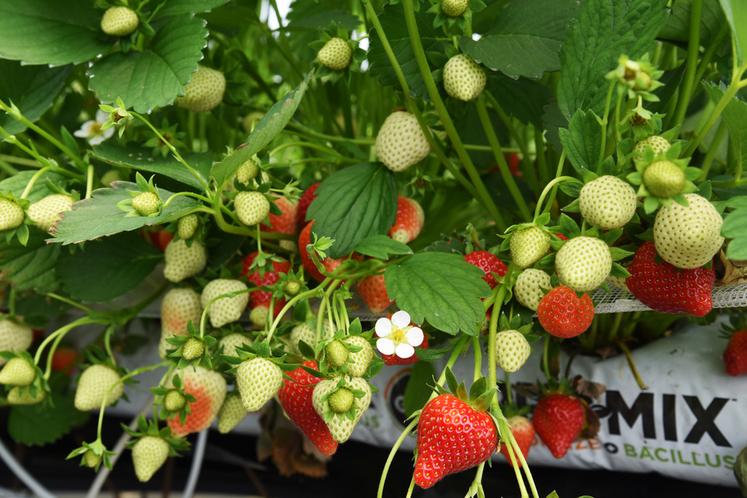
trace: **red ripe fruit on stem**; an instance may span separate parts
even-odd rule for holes
[[[538,306],[537,313],[540,324],[549,334],[561,338],[571,338],[579,335],[588,329],[594,319],[594,305],[589,295],[585,293],[579,298],[574,290],[566,286],[561,285],[552,289],[543,297]]]
[[[163,252],[166,248],[173,238],[173,234],[166,230],[144,230],[143,233],[146,239],[149,243]]]
[[[300,197],[297,207],[296,214],[296,218],[298,226],[302,226],[306,224],[306,216],[308,208],[315,199],[316,195],[315,193],[321,182],[316,182],[307,188]]]
[[[509,418],[508,421],[511,431],[525,459],[528,456],[530,449],[535,437],[535,429],[531,421],[525,417],[517,415]],[[509,453],[506,447],[506,443],[501,443],[501,452],[509,463],[511,461]],[[514,451],[514,456],[517,465],[521,465],[517,456]]]
[[[497,441],[497,432],[492,419],[487,412],[476,410],[466,402],[451,394],[441,394],[427,403],[423,409],[418,424],[417,447],[414,475],[415,484],[424,489],[430,488],[447,475],[460,472],[480,464],[488,459],[496,451]]]
[[[306,246],[311,243],[311,233],[313,225],[313,221],[306,225],[299,235],[298,244],[298,250],[303,265],[306,271],[311,277],[320,282],[325,279],[323,276],[316,267],[307,250]],[[327,271],[331,272],[341,264],[342,260],[338,259],[334,259],[327,257],[322,262]]]
[[[483,280],[493,289],[497,284],[494,273],[500,276],[504,276],[508,269],[504,262],[495,255],[487,251],[479,250],[470,253],[464,256],[466,262],[480,269],[484,272]]]
[[[747,374],[747,330],[738,330],[732,334],[723,355],[726,371],[730,376],[735,376]]]
[[[394,223],[389,232],[389,236],[393,239],[406,244],[417,238],[423,228],[424,222],[424,211],[418,202],[412,199],[402,196],[398,197],[397,209]]]
[[[381,313],[389,307],[392,302],[387,293],[383,274],[381,275],[372,275],[361,280],[356,286],[356,290],[372,313]]]
[[[269,287],[273,285],[280,279],[282,274],[286,274],[290,269],[290,263],[287,261],[272,261],[272,270],[267,270],[262,272],[257,268],[252,269],[251,266],[259,253],[255,251],[246,256],[243,263],[242,275],[246,276],[249,282],[259,287]],[[269,290],[257,290],[251,292],[250,297],[252,307],[262,304],[269,304],[272,298],[272,292]]]
[[[532,422],[536,432],[555,458],[562,458],[580,434],[585,424],[585,407],[579,398],[564,394],[555,393],[543,396],[535,407]]]
[[[687,313],[700,317],[705,315],[712,310],[712,293],[715,280],[715,271],[711,268],[680,269],[662,260],[658,260],[655,245],[651,242],[645,242],[637,250],[633,260],[628,269],[630,275],[626,280],[626,284],[631,293],[642,302],[654,310],[670,313]]]
[[[261,226],[262,230],[269,232],[286,234],[291,235],[296,233],[297,229],[297,203],[291,201],[283,197],[278,197],[273,200],[274,205],[282,212],[280,214],[276,214],[271,211],[268,216],[269,224]]]

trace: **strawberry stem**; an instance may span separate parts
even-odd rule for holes
[[[476,382],[480,377],[482,373],[482,353],[479,339],[479,335],[472,338],[473,345],[474,363],[473,378],[473,382]]]
[[[515,454],[515,449],[510,440],[513,438],[510,428],[505,423],[501,422],[499,424],[501,435],[501,440],[505,443],[511,467],[513,468],[518,486],[521,494],[521,498],[528,498],[528,494],[526,488],[520,469],[520,465],[518,465],[518,460]]]
[[[625,343],[621,341],[617,341],[616,343],[618,347],[622,350],[625,356],[631,372],[637,384],[641,390],[645,390],[649,388],[648,387],[642,378],[634,360],[632,354],[630,350]]]

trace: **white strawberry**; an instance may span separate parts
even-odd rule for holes
[[[282,384],[283,380],[283,376],[281,368],[271,361],[265,358],[257,357],[243,362],[237,367],[236,374],[236,381],[244,408],[249,412],[254,412],[258,411],[269,401],[276,395]]]
[[[207,112],[218,106],[222,101],[226,85],[226,81],[222,72],[204,66],[198,65],[197,69],[185,87],[183,96],[177,97],[175,102],[177,106],[187,109],[194,112]]]
[[[527,340],[523,334],[516,330],[505,330],[499,332],[496,336],[496,359],[498,366],[508,373],[512,373],[518,371],[525,363],[531,352],[531,348]]]
[[[443,80],[446,93],[452,97],[462,101],[470,101],[475,99],[481,94],[484,89],[487,79],[485,72],[479,64],[463,54],[459,54],[450,58],[445,65],[443,71]]]
[[[165,462],[169,455],[170,451],[170,447],[167,441],[159,437],[149,436],[144,436],[138,440],[132,448],[131,453],[136,476],[140,482],[145,482],[149,481]]]
[[[348,42],[338,37],[334,37],[327,41],[317,54],[317,58],[321,64],[330,69],[339,71],[345,69],[350,63],[352,54],[352,50]]]
[[[16,228],[22,224],[24,219],[24,211],[17,203],[9,199],[0,198],[0,231]]]
[[[600,286],[606,279],[610,273],[612,266],[612,259],[609,247],[605,242],[598,238],[586,236],[579,236],[566,241],[556,255],[555,266],[560,282],[578,292],[585,292],[593,290]]]
[[[218,415],[218,429],[220,433],[225,434],[230,432],[245,418],[248,413],[244,407],[240,394],[232,393],[227,396],[222,406]]]
[[[672,147],[669,141],[663,137],[655,135],[652,135],[638,142],[634,148],[634,152],[638,155],[644,154],[647,149],[651,149],[654,153],[654,157],[660,155],[668,151]]]
[[[88,367],[84,370],[79,379],[75,395],[75,407],[81,411],[97,410],[101,408],[103,402],[105,407],[111,405],[121,397],[124,392],[124,387],[120,379],[119,373],[112,368],[101,364],[97,364]]]
[[[246,335],[239,333],[232,333],[222,338],[219,343],[218,349],[224,356],[238,357],[239,355],[237,348],[245,347],[251,345],[252,343],[251,339]]]
[[[200,296],[192,288],[178,288],[169,290],[164,296],[161,305],[161,339],[159,349],[161,357],[165,356],[166,351],[175,347],[167,342],[167,339],[176,336],[184,336],[188,334],[188,324],[191,322],[194,328],[198,329],[202,311],[200,300]]]
[[[184,239],[191,239],[195,234],[199,225],[199,217],[195,214],[190,214],[179,219],[177,225],[177,233],[179,238]]]
[[[374,357],[374,351],[369,341],[360,336],[349,336],[342,340],[342,343],[348,348],[349,352],[346,363],[347,373],[353,377],[362,377],[367,371]]]
[[[316,385],[313,392],[312,401],[315,410],[327,425],[334,439],[340,443],[346,442],[351,435],[356,425],[369,406],[372,395],[370,386],[364,378],[345,376],[343,377],[323,380]],[[354,394],[348,410],[341,410],[346,406],[339,406],[342,402],[335,397],[344,398],[346,402],[350,397],[348,393]],[[340,390],[344,390],[341,396],[335,394]]]
[[[540,269],[526,268],[518,276],[514,285],[513,294],[519,303],[528,308],[535,311],[545,293],[552,288],[551,279],[550,275]]]
[[[234,202],[234,206],[237,216],[242,223],[248,226],[254,226],[266,219],[270,212],[270,203],[264,194],[254,191],[251,192],[243,191],[237,194]]]
[[[31,328],[26,325],[8,318],[0,316],[0,352],[11,352],[15,353],[27,350],[33,341],[33,333]],[[5,364],[5,359],[0,356],[0,365]]]
[[[450,17],[455,17],[462,16],[466,10],[469,4],[469,0],[441,0],[441,11],[446,15]]]
[[[107,9],[101,18],[100,25],[103,32],[109,35],[119,37],[128,35],[135,31],[140,23],[136,12],[127,7],[121,6],[115,6]]]
[[[585,184],[579,193],[579,204],[581,215],[591,225],[606,230],[621,228],[634,216],[636,208],[636,193],[632,186],[619,178],[609,175],[605,175]]]
[[[72,209],[74,201],[72,197],[62,194],[51,194],[30,205],[27,211],[28,218],[38,227],[44,231],[49,232],[62,217],[63,213]]]
[[[375,148],[378,159],[388,168],[395,172],[402,172],[427,157],[430,151],[430,145],[415,116],[407,112],[401,111],[395,111],[386,118],[380,129],[376,138]]]
[[[199,241],[192,241],[188,244],[184,239],[178,239],[170,242],[166,248],[164,255],[165,260],[164,277],[170,281],[176,283],[198,274],[205,268],[207,261],[207,254],[204,246]]]
[[[203,308],[207,308],[211,324],[215,328],[219,328],[226,324],[238,321],[249,303],[249,293],[244,291],[248,288],[242,281],[230,279],[217,279],[208,283],[203,290],[201,297],[201,303]],[[239,293],[232,297],[219,297],[231,293]]]
[[[157,194],[153,192],[141,192],[132,198],[132,206],[140,216],[150,216],[159,212],[161,207],[161,201]]]
[[[509,243],[512,261],[518,268],[526,268],[532,265],[545,255],[550,250],[550,236],[543,230],[535,225],[530,227],[522,228],[512,233]]]

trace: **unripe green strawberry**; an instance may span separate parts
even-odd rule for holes
[[[26,350],[31,345],[33,338],[33,333],[30,327],[12,320],[4,317],[0,317],[0,351],[17,353]],[[0,365],[5,364],[5,359],[0,356]]]
[[[459,54],[450,58],[445,65],[443,71],[443,80],[446,93],[450,96],[459,100],[466,101],[471,101],[478,97],[484,89],[487,79],[485,72],[479,64],[463,54]]]
[[[170,447],[167,441],[159,437],[149,436],[144,436],[138,440],[132,448],[132,459],[136,476],[140,482],[145,482],[149,481],[165,462],[169,455],[170,451]]]
[[[249,320],[251,324],[258,328],[262,327],[267,323],[269,314],[269,306],[264,304],[253,307],[250,311],[249,316]]]
[[[621,228],[628,223],[635,213],[636,207],[636,192],[630,184],[616,177],[609,175],[605,175],[585,184],[580,191],[579,200],[580,211],[583,217],[590,225],[606,230]]]
[[[199,217],[195,214],[190,214],[179,219],[177,225],[177,234],[179,238],[184,239],[191,239],[195,234],[199,226]]]
[[[102,461],[102,456],[98,455],[91,450],[89,450],[84,453],[82,460],[81,465],[93,469],[97,469],[100,465]]]
[[[327,425],[334,439],[340,443],[346,442],[349,438],[358,422],[370,404],[372,393],[368,383],[364,378],[344,376],[340,387],[340,378],[322,380],[314,388],[312,402],[315,410]],[[330,397],[342,387],[352,392],[358,391],[362,393],[361,397],[355,396],[351,407],[346,413],[336,413],[329,404]]]
[[[254,159],[250,158],[243,163],[236,171],[236,179],[240,184],[244,185],[248,185],[250,181],[256,177],[259,172],[259,168]]]
[[[321,64],[330,69],[339,71],[345,69],[350,63],[352,54],[352,50],[348,42],[338,37],[334,37],[327,41],[317,54],[317,58]]]
[[[686,185],[687,179],[682,168],[670,161],[666,160],[662,161],[657,161],[647,166],[643,173],[643,183],[648,191],[653,195],[660,198],[670,198],[682,192]]]
[[[518,268],[526,268],[532,265],[544,256],[550,250],[550,236],[543,230],[536,226],[519,229],[511,234],[510,243],[510,249],[512,261]]]
[[[205,112],[210,111],[219,105],[222,101],[226,85],[226,81],[223,73],[217,70],[199,65],[197,69],[185,87],[183,96],[177,97],[175,104],[180,107],[195,112]]]
[[[101,176],[100,181],[103,186],[107,187],[111,187],[112,183],[116,181],[120,181],[123,179],[119,171],[115,170],[108,170]]]
[[[457,17],[463,15],[467,8],[469,4],[469,0],[441,0],[441,9],[444,14],[450,17]]]
[[[202,310],[200,302],[200,296],[191,288],[170,289],[164,296],[161,305],[161,339],[159,349],[161,357],[165,356],[166,351],[175,347],[166,341],[173,336],[183,336],[188,334],[188,324],[191,322],[195,328],[199,327]]]
[[[689,206],[683,206],[675,202],[661,208],[656,215],[654,226],[654,241],[657,252],[665,261],[679,268],[686,269],[697,268],[709,262],[720,249],[724,240],[720,233],[723,221],[721,216],[711,203],[702,196],[695,194],[684,194]]]
[[[102,31],[107,34],[113,36],[125,36],[130,34],[136,30],[139,24],[139,20],[136,12],[127,7],[121,6],[115,6],[107,9],[102,16],[100,24]]]
[[[182,382],[184,392],[195,399],[189,403],[189,412],[182,423],[181,414],[175,414],[167,420],[171,432],[177,437],[181,437],[191,433],[199,432],[209,427],[215,419],[224,401],[226,394],[226,381],[221,373],[201,367],[189,366],[175,370],[174,374],[179,376]],[[173,375],[167,386],[173,388]]]
[[[349,389],[341,388],[333,392],[328,399],[329,406],[332,411],[333,412],[338,414],[347,412],[353,405],[354,401],[354,395]]]
[[[224,356],[238,357],[238,353],[237,348],[249,346],[253,343],[250,338],[243,334],[237,333],[232,333],[222,338],[219,343],[218,349]]]
[[[531,348],[527,340],[523,334],[516,330],[506,330],[499,332],[496,336],[496,359],[498,366],[508,373],[512,373],[518,371],[526,362],[531,352]]]
[[[165,262],[164,273],[164,277],[170,281],[176,283],[198,274],[204,269],[207,262],[207,254],[204,246],[197,241],[193,241],[188,245],[185,240],[179,239],[169,243],[164,253]]]
[[[17,357],[9,360],[0,371],[0,384],[16,386],[28,386],[33,382],[36,376],[36,369],[29,361],[23,358]]]
[[[350,353],[345,345],[340,340],[336,340],[329,343],[325,348],[326,358],[329,364],[334,367],[340,367],[345,364]]]
[[[27,211],[28,218],[38,227],[42,230],[48,232],[61,219],[64,212],[71,210],[74,202],[73,198],[67,195],[61,194],[51,194],[30,205]]]
[[[237,216],[242,223],[248,226],[253,226],[258,224],[264,220],[270,213],[270,204],[268,200],[262,193],[254,191],[250,192],[243,191],[238,193],[234,201],[234,205]]]
[[[211,324],[214,328],[219,328],[226,324],[238,321],[249,303],[249,296],[248,292],[243,292],[247,290],[247,286],[242,281],[229,279],[217,279],[208,283],[203,290],[201,297],[201,303],[204,308],[208,308],[208,313]],[[237,296],[221,298],[219,296],[235,292],[240,292]]]
[[[645,153],[646,149],[651,149],[654,153],[655,157],[666,152],[670,149],[671,145],[669,141],[663,137],[655,135],[646,138],[638,142],[634,148],[634,152],[639,155]]]
[[[220,410],[218,417],[218,429],[220,433],[225,434],[230,432],[245,418],[248,413],[244,407],[240,394],[233,393],[227,396]]]
[[[269,401],[276,395],[282,384],[283,380],[283,375],[280,367],[268,359],[258,357],[243,362],[237,367],[236,374],[236,382],[245,409],[249,412],[254,412],[258,411]]]
[[[580,236],[566,241],[556,255],[555,266],[560,282],[578,292],[590,291],[602,285],[610,273],[612,266],[612,259],[609,247],[603,240],[594,237]]]
[[[205,351],[205,347],[204,343],[200,340],[192,337],[187,340],[184,344],[182,348],[182,356],[185,360],[190,361],[195,360],[199,358],[203,355]]]
[[[316,332],[315,328],[307,323],[302,323],[292,328],[290,336],[290,351],[295,354],[301,354],[297,346],[301,340],[313,348],[316,346]],[[321,341],[328,341],[334,334],[334,329],[329,322],[325,320],[322,328]]]
[[[139,215],[144,216],[149,216],[160,212],[161,202],[157,194],[153,192],[143,192],[132,198],[132,206]]]
[[[513,294],[519,303],[528,308],[535,311],[546,291],[552,287],[550,275],[540,269],[527,268],[519,274],[514,285]]]
[[[353,377],[362,377],[367,371],[374,357],[374,350],[368,340],[360,336],[349,336],[343,340],[343,343],[351,349],[347,359],[347,373]],[[358,349],[358,351],[352,351],[352,349]]]
[[[16,228],[22,224],[24,219],[24,210],[16,203],[8,199],[0,198],[0,231]]]
[[[430,145],[415,116],[407,112],[401,111],[395,111],[386,118],[380,129],[376,138],[375,148],[378,159],[391,171],[400,172],[405,170],[427,157],[430,151]]]
[[[177,389],[172,389],[164,396],[163,401],[163,406],[166,410],[166,411],[171,413],[180,411],[186,403],[186,397]]]
[[[15,386],[8,391],[7,400],[8,404],[15,406],[32,405],[37,404],[44,400],[46,394],[41,389],[37,389],[33,395],[28,387]]]
[[[90,366],[84,370],[79,379],[75,395],[75,407],[81,411],[97,410],[101,408],[103,402],[105,406],[109,406],[116,402],[122,395],[124,391],[124,387],[120,379],[120,375],[114,369],[104,365],[97,364]]]

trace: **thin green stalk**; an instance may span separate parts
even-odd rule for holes
[[[22,193],[20,197],[22,199],[26,199],[31,192],[34,186],[39,179],[47,172],[51,169],[49,166],[47,166],[40,169],[34,173],[28,182]]]
[[[91,197],[93,189],[94,169],[93,165],[89,164],[87,168],[86,179],[86,184],[85,199],[89,199]]]
[[[528,498],[528,495],[524,481],[521,475],[520,466],[513,446],[510,441],[512,437],[510,429],[504,426],[504,432],[507,437],[507,441],[503,440],[509,456],[509,462],[514,471],[516,480],[519,487],[521,498]]]
[[[547,380],[551,379],[551,376],[549,366],[549,353],[551,338],[551,336],[547,333],[544,343],[543,347],[542,364],[542,370]]]
[[[535,222],[537,219],[545,210],[541,209],[545,198],[556,185],[565,181],[575,180],[575,178],[568,176],[558,176],[548,183],[543,190],[539,198],[535,209],[534,216]],[[561,168],[564,160],[564,152],[561,155],[561,160],[559,163],[559,169]],[[551,203],[548,203],[548,206],[551,206]]]
[[[694,79],[695,82],[701,82],[713,58],[718,50],[723,44],[723,42],[729,32],[729,27],[728,23],[723,23],[717,34],[713,38],[711,42],[704,52],[700,60]]]
[[[616,343],[618,347],[622,350],[624,354],[632,374],[637,384],[641,390],[645,390],[648,388],[646,384],[643,380],[633,358],[632,353],[625,343],[621,341],[617,341]]]
[[[609,116],[613,91],[617,83],[613,80],[610,83],[605,101],[605,106],[601,125],[602,129],[600,150],[598,157],[598,164],[598,169],[601,165],[606,153],[606,145],[608,132],[607,128],[609,120]]]
[[[316,288],[306,291],[295,296],[288,301],[275,318],[270,327],[266,340],[268,342],[270,341],[275,330],[286,313],[298,302],[303,299],[314,297],[319,294],[322,294],[324,290],[322,286],[315,287]]]
[[[686,63],[686,69],[681,87],[674,119],[673,127],[679,126],[683,123],[690,101],[695,81],[700,45],[700,28],[703,0],[692,0],[690,10],[690,22],[688,42],[688,49]]]
[[[484,96],[480,96],[476,101],[476,107],[479,119],[481,123],[493,153],[494,159],[497,162],[501,176],[518,208],[521,215],[525,221],[529,221],[531,216],[529,208],[508,166],[500,143],[487,111]]]
[[[717,153],[718,153],[720,144],[726,136],[728,129],[726,122],[722,121],[719,125],[711,143],[701,166],[701,170],[700,179],[704,181],[707,177]]]
[[[55,340],[58,336],[67,334],[70,331],[80,326],[99,323],[108,323],[104,320],[99,318],[93,318],[88,316],[84,316],[72,322],[57,329],[44,339],[37,349],[34,358],[34,363],[38,365],[45,347],[51,342]]]
[[[491,317],[489,325],[488,342],[488,369],[487,384],[490,389],[495,389],[497,384],[497,360],[496,343],[498,319],[507,290],[505,286],[501,284],[496,292],[491,313]],[[500,413],[498,398],[496,394],[491,401],[491,407]]]
[[[551,180],[550,173],[548,169],[547,160],[544,151],[544,142],[541,129],[535,128],[534,131],[534,139],[536,150],[536,156],[539,178],[542,183],[546,183]]]
[[[461,163],[474,186],[480,200],[495,221],[499,230],[503,231],[507,226],[494,201],[488,192],[471,158],[464,147],[454,124],[442,100],[427,61],[420,37],[416,19],[413,0],[403,0],[404,15],[411,46],[423,80],[434,107],[457,154]]]
[[[22,158],[15,156],[3,154],[0,154],[0,160],[2,160],[12,164],[16,164],[24,166],[38,167],[41,165],[35,160]]]
[[[315,346],[318,345],[322,337],[322,331],[324,323],[324,314],[326,310],[325,308],[329,305],[329,297],[334,290],[340,285],[341,281],[336,279],[330,281],[329,285],[323,295],[317,314],[317,319],[315,335]]]
[[[504,370],[504,387],[506,395],[506,401],[508,405],[513,405],[512,385],[511,387],[510,373]]]
[[[474,336],[472,341],[474,360],[473,378],[473,382],[477,381],[482,375],[482,353],[479,338],[479,336]]]
[[[409,434],[413,431],[418,422],[418,418],[416,417],[407,425],[393,445],[389,453],[380,477],[377,493],[377,498],[382,498],[387,476],[393,460],[398,450],[404,442]]]

